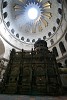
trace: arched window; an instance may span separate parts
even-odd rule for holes
[[[56,27],[54,25],[53,29],[54,33],[56,31]]]
[[[57,48],[55,47],[54,46],[52,50],[56,58],[58,55]]]
[[[10,26],[10,22],[9,21],[5,24],[9,27]]]
[[[61,0],[57,0],[58,3],[61,3]]]
[[[51,44],[52,46],[54,42],[54,40],[53,39],[50,40]]]
[[[30,39],[28,37],[27,42],[30,42]]]
[[[20,39],[24,41],[24,37],[20,37],[22,38]]]
[[[32,42],[35,42],[35,39],[33,39]]]
[[[67,34],[66,32],[65,39],[67,42]]]
[[[58,12],[61,16],[62,12],[62,9],[60,8],[58,8]]]
[[[44,41],[46,38],[46,36],[43,36]]]
[[[61,43],[60,41],[59,46],[60,50],[62,54],[66,52],[66,50],[62,41]]]
[[[11,31],[14,35],[15,30],[14,32],[14,29],[11,29]]]
[[[58,17],[56,21],[59,26],[60,20]]]
[[[19,34],[16,34],[16,37],[19,38]]]
[[[7,5],[7,1],[3,2],[3,7],[4,9]]]
[[[51,32],[49,32],[48,34],[49,38],[51,36]]]
[[[6,12],[2,15],[4,15],[4,20],[7,16],[7,12]]]

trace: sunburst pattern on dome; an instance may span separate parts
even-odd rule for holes
[[[2,10],[2,14],[3,22],[6,27],[7,31],[10,32],[11,36],[12,36],[19,41],[23,42],[21,43],[32,44],[32,45],[39,39],[43,39],[47,41],[48,40],[56,34],[59,29],[59,27],[62,21],[62,0],[59,3],[58,0],[3,0]],[[6,5],[5,3],[6,1]]]
[[[27,25],[31,25],[30,26],[32,25],[33,26],[29,28],[31,28],[31,32],[34,33],[36,33],[36,29],[37,27],[39,31],[42,31],[42,28],[41,23],[43,23],[46,28],[48,26],[48,22],[45,18],[45,17],[49,19],[52,17],[52,13],[45,10],[46,9],[50,9],[51,7],[51,3],[52,2],[48,1],[44,3],[42,3],[42,0],[19,0],[20,3],[21,1],[21,5],[17,4],[14,5],[14,10],[19,12],[20,10],[21,12],[21,13],[15,16],[16,20],[21,16],[23,15],[26,21],[25,21]],[[28,13],[29,9],[32,9],[30,8],[35,8],[37,10],[38,14],[36,18],[34,19],[29,19],[28,17]],[[32,13],[33,15],[33,12]],[[29,24],[27,24],[27,23],[28,23]],[[33,27],[33,28],[32,29],[32,27]]]

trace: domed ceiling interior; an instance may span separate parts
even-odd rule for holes
[[[61,0],[48,0],[50,1],[46,0],[3,0],[2,3],[2,16],[4,24],[7,30],[13,37],[22,42],[26,43],[30,44],[28,43],[34,44],[38,39],[42,39],[47,40],[53,36],[58,31],[60,23],[62,19],[62,4]]]

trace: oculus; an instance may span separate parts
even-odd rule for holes
[[[28,12],[28,17],[33,20],[37,18],[38,14],[38,12],[36,8],[30,8]]]

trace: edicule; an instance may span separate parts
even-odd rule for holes
[[[46,41],[42,40],[37,40],[39,41],[35,42],[34,47],[34,51],[33,49],[30,51],[26,51],[22,50],[22,52],[17,52],[13,49],[10,54],[10,59],[5,73],[2,81],[0,84],[1,84],[1,87],[0,92],[6,94],[14,94],[31,95],[60,95],[62,90],[61,91],[62,87],[62,86],[59,73],[57,63],[55,57],[48,49]]]

